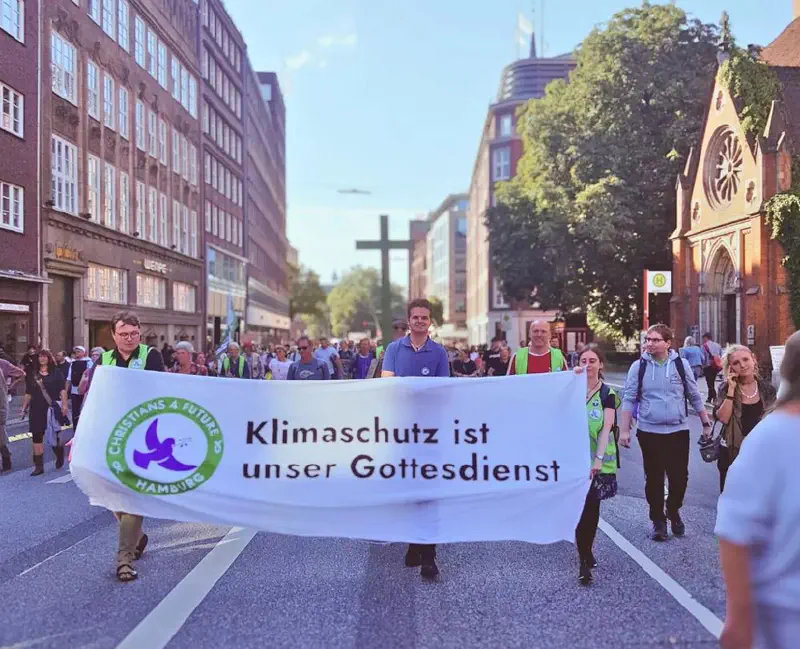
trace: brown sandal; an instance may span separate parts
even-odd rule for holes
[[[134,559],[136,560],[140,559],[144,552],[147,546],[149,540],[147,534],[143,534],[137,544],[136,549],[134,555]]]
[[[134,569],[132,565],[128,563],[124,563],[117,566],[116,572],[117,578],[120,582],[129,582],[134,580],[138,578],[138,572]]]

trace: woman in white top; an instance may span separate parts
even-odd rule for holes
[[[798,467],[800,463],[800,331],[788,339],[780,371],[782,381],[775,411],[759,422],[742,442],[738,458],[730,467],[724,491],[719,500],[715,532],[719,539],[721,564],[727,592],[726,619],[720,639],[722,649],[797,649],[800,636],[800,498],[798,494]]]
[[[277,357],[272,359],[269,364],[269,369],[272,375],[272,380],[287,380],[288,371],[292,364],[292,361],[288,360],[286,356],[286,350],[281,346],[277,346],[276,351]]]

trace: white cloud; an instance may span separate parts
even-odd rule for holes
[[[325,58],[318,63],[318,67],[321,69],[323,69],[327,68],[328,64],[328,62]]]
[[[291,70],[298,70],[313,62],[313,55],[308,50],[304,50],[296,55],[287,57],[285,61],[286,66]]]
[[[325,49],[333,47],[354,48],[357,44],[358,39],[357,34],[353,32],[342,36],[328,34],[318,38],[317,43],[320,48]]]

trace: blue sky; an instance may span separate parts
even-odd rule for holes
[[[413,0],[406,2],[383,0],[227,0],[227,5],[248,44],[249,56],[256,69],[277,71],[287,104],[287,234],[300,253],[300,262],[319,272],[324,282],[355,264],[379,266],[379,252],[355,252],[355,239],[378,237],[379,213],[389,213],[392,238],[408,238],[408,220],[435,208],[450,193],[467,190],[486,111],[496,92],[502,68],[518,56],[515,40],[517,11],[534,12],[537,33],[542,23],[541,0]],[[791,19],[791,0],[678,0],[677,4],[706,22],[717,22],[724,8],[729,11],[736,42],[768,45]],[[638,4],[637,0],[548,0],[544,10],[544,54],[553,56],[571,50],[594,27],[622,8]],[[407,279],[407,252],[392,253],[392,281],[405,286]],[[371,191],[371,195],[340,195],[336,190],[354,187]]]

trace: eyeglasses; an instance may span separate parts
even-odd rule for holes
[[[306,346],[299,346],[298,349],[300,351],[304,351],[308,349],[310,347]]]
[[[665,342],[664,339],[660,338],[646,337],[645,340],[646,343],[654,343]]]
[[[132,332],[120,333],[115,333],[115,335],[127,340],[133,340],[139,337],[141,332],[137,331]]]

